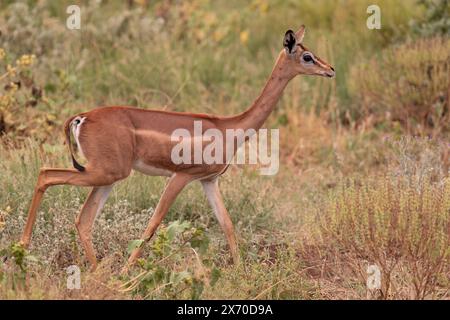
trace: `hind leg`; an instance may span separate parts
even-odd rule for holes
[[[34,192],[31,205],[29,211],[27,221],[21,238],[21,242],[24,247],[29,247],[33,227],[35,223],[37,210],[42,200],[44,194],[48,187],[56,185],[94,186],[105,186],[110,185],[120,179],[118,178],[104,173],[98,170],[88,169],[86,171],[80,172],[74,169],[64,169],[43,168],[40,171],[37,183]]]

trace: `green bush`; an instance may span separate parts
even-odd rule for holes
[[[434,36],[438,34],[445,35],[450,35],[450,0],[421,0],[417,2],[419,2],[425,9],[425,15],[422,19],[418,20],[413,20],[411,24],[414,32],[422,36]]]

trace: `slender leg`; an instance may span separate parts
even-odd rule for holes
[[[92,169],[88,169],[84,172],[80,172],[74,169],[61,169],[43,168],[40,172],[29,211],[25,228],[21,238],[21,242],[24,247],[28,247],[30,242],[32,230],[36,219],[36,213],[46,189],[51,186],[58,185],[65,185],[67,184],[81,186],[95,186],[110,185],[117,180],[99,171],[96,171]]]
[[[230,249],[234,263],[237,264],[239,263],[239,254],[233,226],[231,219],[224,205],[222,196],[220,192],[218,183],[218,179],[213,179],[215,180],[201,181],[202,185],[209,202],[212,207],[215,214],[226,236]]]
[[[92,242],[92,227],[96,217],[102,209],[112,189],[112,185],[110,186],[98,187],[94,187],[91,191],[79,214],[76,219],[75,223],[78,231],[81,242],[85,250],[87,258],[91,265],[91,271],[95,270],[97,266],[97,261],[94,250]]]
[[[149,241],[167,213],[171,205],[174,201],[178,195],[189,182],[193,179],[191,176],[179,174],[175,173],[169,180],[161,197],[153,215],[152,216],[146,229],[140,238],[145,241]],[[136,260],[140,255],[142,250],[142,246],[134,250],[129,258],[128,262],[128,266],[133,265]],[[127,268],[125,266],[123,272],[126,272]]]

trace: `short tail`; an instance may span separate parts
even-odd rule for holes
[[[69,150],[72,160],[74,168],[81,172],[85,171],[85,167],[84,167],[77,162],[74,156],[71,140],[70,133],[71,126],[73,119],[77,116],[73,116],[66,121],[64,125],[64,129],[66,141],[66,143],[68,146]]]

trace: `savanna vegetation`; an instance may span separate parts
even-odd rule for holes
[[[366,8],[375,1],[293,0],[98,1],[2,0],[0,8],[0,299],[105,299],[449,299],[450,279],[450,2],[446,0],[377,0],[382,16],[382,29],[368,30]],[[256,166],[233,166],[221,180],[224,197],[238,235],[242,264],[233,267],[224,237],[198,184],[190,185],[179,197],[152,241],[145,248],[145,255],[127,276],[119,273],[153,211],[164,186],[165,178],[150,178],[137,173],[116,185],[94,228],[94,244],[101,262],[97,271],[90,273],[73,222],[89,190],[67,186],[50,188],[40,208],[31,247],[25,251],[18,243],[40,166],[71,167],[61,128],[66,117],[102,105],[133,105],[138,107],[232,115],[246,109],[261,90],[281,49],[284,31],[307,25],[305,44],[336,68],[336,80],[300,77],[291,82],[265,126],[280,129],[280,170],[276,176],[261,176]],[[67,6],[76,2],[81,5],[81,30],[66,29]],[[80,290],[67,290],[67,266],[78,265],[82,271]],[[381,288],[367,289],[368,267],[375,265],[381,270]]]

